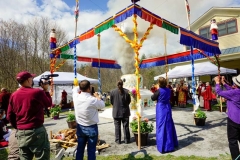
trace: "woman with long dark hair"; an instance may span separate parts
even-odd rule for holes
[[[178,146],[178,142],[175,128],[174,123],[172,117],[172,113],[171,109],[170,100],[171,93],[170,89],[165,86],[167,86],[167,82],[165,78],[161,77],[159,77],[158,81],[159,87],[158,89],[151,97],[153,101],[157,100],[156,109],[156,139],[157,147],[158,151],[162,153],[171,152]]]

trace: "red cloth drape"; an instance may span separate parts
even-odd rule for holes
[[[160,27],[162,27],[162,19],[161,18],[157,16],[152,14],[152,13],[147,12],[146,10],[142,10],[142,19],[146,20],[147,21]]]

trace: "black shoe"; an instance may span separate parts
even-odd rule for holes
[[[119,141],[114,141],[118,144],[121,144],[121,142]]]
[[[125,144],[129,144],[130,142],[130,140],[125,140]]]

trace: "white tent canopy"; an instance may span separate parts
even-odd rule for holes
[[[58,74],[59,76],[57,77],[53,77],[53,83],[57,85],[58,84],[73,84],[74,77],[74,73],[72,72],[54,72],[54,74]],[[79,82],[83,80],[87,80],[92,84],[97,84],[98,82],[98,80],[96,79],[89,78],[81,75],[77,73],[77,77],[78,81]],[[47,75],[52,74],[48,71],[47,71],[42,74],[38,76],[33,79],[34,83],[34,84],[38,84],[38,83],[40,79],[43,75]]]
[[[56,77],[53,77],[54,88],[54,92],[52,98],[53,103],[55,104],[59,104],[61,101],[62,92],[64,89],[67,93],[67,101],[70,102],[72,101],[72,90],[73,86],[74,74],[73,72],[54,72],[54,74],[58,74],[60,76]],[[87,80],[92,84],[97,84],[98,82],[98,80],[96,79],[89,78],[81,75],[77,73],[77,77],[78,81],[79,82],[83,80]],[[38,83],[40,79],[43,75],[49,75],[50,73],[51,72],[47,71],[42,74],[38,76],[33,79],[35,86],[38,86]]]
[[[218,73],[218,67],[215,65],[209,62],[204,62],[202,63],[198,63],[194,64],[194,74],[195,76],[208,75],[217,75]],[[167,73],[168,78],[176,78],[191,77],[192,75],[192,66],[191,64],[187,64],[189,65],[178,66],[174,68]],[[237,71],[233,69],[223,68],[225,67],[220,67],[220,73],[223,74],[236,74],[237,72]],[[154,77],[154,80],[156,80],[160,77],[166,77],[166,75],[165,73]]]

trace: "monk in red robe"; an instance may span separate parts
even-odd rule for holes
[[[202,94],[204,101],[204,109],[208,111],[211,111],[211,107],[212,93],[212,89],[210,85],[209,86],[209,82],[206,82],[206,90],[202,92]]]

